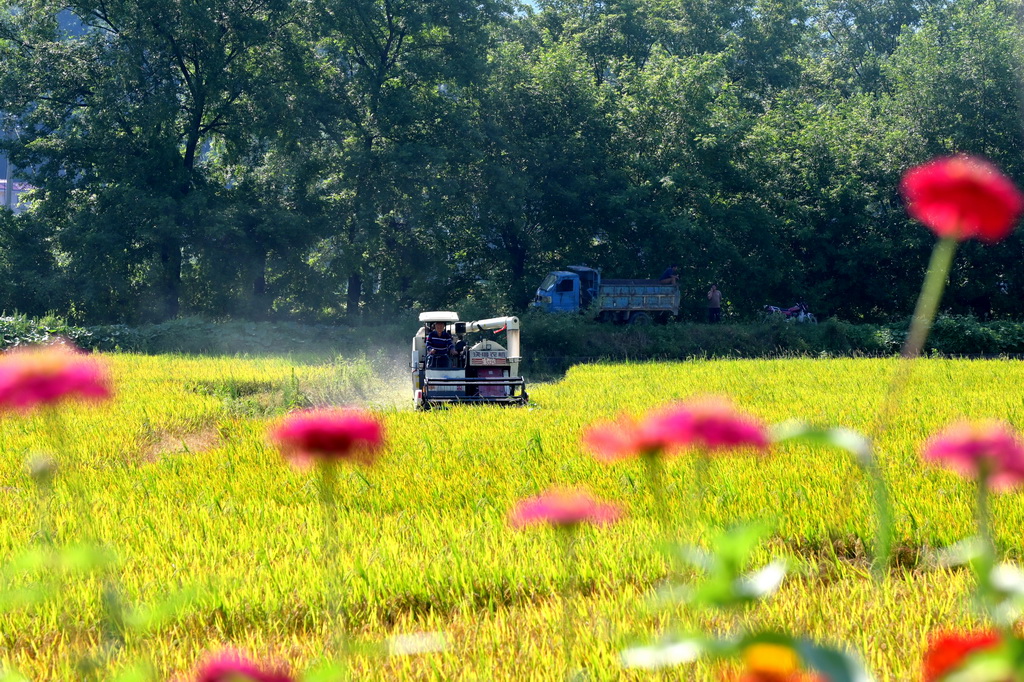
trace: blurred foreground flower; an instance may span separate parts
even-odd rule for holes
[[[1024,207],[1024,198],[1014,184],[993,165],[979,158],[961,155],[936,159],[908,171],[904,176],[900,189],[907,203],[907,209],[911,216],[925,224],[939,236],[962,241],[974,237],[990,242],[997,242],[1010,234]]]
[[[231,651],[226,651],[212,656],[200,666],[195,677],[195,682],[295,682],[291,676],[280,670],[271,670],[251,661],[239,653]]]
[[[106,367],[99,361],[66,344],[57,343],[46,346],[21,347],[5,352],[0,358],[0,411],[16,410],[26,412],[40,406],[52,405],[69,399],[102,400],[110,397],[112,392]]]
[[[924,448],[923,457],[967,476],[981,480],[986,485],[999,489],[1013,488],[1024,482],[1024,446],[1015,430],[1007,423],[996,421],[964,422],[955,424],[932,437]]]
[[[601,524],[615,522],[621,515],[621,509],[615,505],[599,501],[583,490],[550,489],[541,495],[523,500],[509,513],[509,523],[518,527],[530,525],[549,524],[555,528],[562,548],[567,574],[561,593],[561,599],[563,608],[562,629],[564,663],[568,679],[576,678],[574,647],[576,626],[574,603],[578,570],[576,558],[576,541],[581,523]]]
[[[924,682],[938,682],[962,666],[968,657],[975,652],[995,649],[1002,643],[998,633],[987,631],[980,632],[950,632],[940,634],[932,639],[924,655],[922,675]]]
[[[766,643],[757,643],[746,647],[743,652],[744,669],[736,680],[740,682],[827,682],[827,678],[815,673],[804,672],[798,653],[790,647],[782,644]]]
[[[621,510],[616,505],[601,502],[582,490],[570,490],[552,489],[538,496],[522,500],[511,513],[509,519],[511,524],[518,527],[546,523],[558,527],[575,526],[581,523],[604,524],[616,521],[621,515]]]
[[[590,427],[584,434],[584,442],[599,460],[610,462],[640,456],[656,456],[661,453],[669,453],[688,448],[700,448],[710,451],[719,451],[748,448],[762,451],[768,449],[769,439],[766,428],[754,418],[740,412],[726,399],[717,397],[704,397],[676,404],[654,411],[641,420],[623,416],[616,421],[599,423]]]
[[[281,451],[284,457],[299,466],[307,466],[318,461],[324,462],[347,461],[371,465],[383,443],[384,434],[382,424],[367,412],[355,409],[317,409],[293,412],[271,429],[270,438]]]
[[[727,399],[716,397],[708,397],[691,401],[680,405],[673,420],[680,434],[683,446],[699,447],[711,452],[746,448],[762,451],[768,449],[769,439],[766,427],[754,418],[737,410]]]

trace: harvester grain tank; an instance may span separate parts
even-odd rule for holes
[[[520,324],[518,317],[500,317],[468,322],[460,322],[457,313],[450,311],[431,311],[419,314],[420,327],[413,339],[410,365],[414,401],[417,408],[424,409],[439,405],[455,403],[480,403],[514,405],[525,405],[528,400],[524,378],[518,373],[521,361]],[[439,322],[452,339],[452,353],[430,355],[427,346],[427,334]],[[470,346],[465,339],[469,335],[484,332],[496,333],[506,331],[507,348],[491,338],[492,333]]]
[[[549,272],[537,290],[532,307],[547,312],[577,312],[592,310],[596,318],[602,321],[630,323],[634,324],[655,321],[665,321],[678,315],[680,298],[678,284],[662,284],[658,280],[642,279],[602,279],[599,271],[585,266],[570,266],[564,270]]]

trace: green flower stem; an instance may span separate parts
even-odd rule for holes
[[[981,560],[984,571],[983,575],[987,576],[995,563],[996,557],[994,540],[991,528],[991,515],[989,501],[990,493],[987,472],[982,471],[978,478],[976,486],[976,520],[982,547],[982,553]]]
[[[897,369],[892,380],[871,440],[876,441],[878,436],[886,429],[893,414],[902,401],[913,366],[912,360],[919,356],[929,333],[945,286],[958,243],[954,238],[943,238],[935,246],[916,306],[909,331],[901,353],[904,360]]]
[[[701,449],[697,457],[695,464],[695,474],[694,478],[695,486],[695,497],[694,501],[698,508],[702,508],[704,503],[705,491],[709,488],[708,483],[710,479],[710,473],[709,473],[711,461],[706,450]]]
[[[709,488],[711,459],[706,449],[702,448],[697,451],[694,463],[692,489],[693,520],[690,525],[691,529],[702,530],[707,530],[700,521],[699,512],[703,509],[706,493]]]
[[[342,610],[340,606],[341,588],[337,581],[341,571],[338,562],[338,539],[339,517],[336,488],[337,476],[337,465],[332,461],[319,462],[318,469],[319,474],[318,490],[323,518],[323,533],[321,541],[322,566],[325,573],[328,625],[330,632],[328,641],[331,648],[337,650],[343,643],[344,625],[342,621]]]
[[[56,525],[51,518],[50,507],[58,498],[55,494],[56,475],[62,475],[74,518],[88,520],[80,529],[78,539],[99,552],[103,546],[102,533],[93,510],[91,491],[83,475],[83,467],[73,461],[65,449],[70,440],[63,409],[57,405],[42,406],[39,412],[43,433],[43,439],[48,445],[48,449],[33,466],[33,476],[37,489],[37,502],[40,543],[52,552],[54,557],[59,556]],[[126,645],[129,627],[123,593],[117,566],[100,565],[99,574],[101,613],[100,620],[100,648],[96,654],[83,655],[74,664],[84,679],[99,679],[99,670],[110,665]],[[65,566],[59,566],[59,570],[55,571],[58,594],[65,586]],[[66,546],[77,539],[70,535],[62,540]]]
[[[578,524],[571,524],[566,526],[558,526],[557,532],[565,560],[567,575],[561,594],[563,610],[562,617],[563,652],[566,669],[566,679],[572,679],[575,675],[574,653],[575,637],[575,620],[574,597],[577,588],[578,572],[576,561],[576,545],[578,529]]]
[[[664,474],[664,467],[660,451],[645,453],[642,458],[644,462],[657,516],[665,541],[671,542],[675,539],[672,535],[671,526],[665,491]]]
[[[975,511],[979,537],[981,545],[980,555],[971,562],[976,578],[976,599],[1005,638],[1013,639],[1013,621],[1008,622],[1004,613],[1000,613],[999,605],[1007,598],[992,583],[992,574],[997,563],[997,555],[991,525],[991,513],[989,501],[991,493],[989,482],[990,474],[987,466],[983,463],[978,473],[976,484],[976,506]]]
[[[874,555],[872,563],[872,574],[876,581],[881,581],[884,577],[891,553],[893,531],[892,530],[892,509],[890,495],[884,475],[880,468],[876,459],[872,454],[870,460],[865,464],[865,468],[872,482],[872,492],[875,511],[875,542]]]
[[[941,238],[933,250],[905,343],[901,353],[903,359],[896,369],[869,440],[874,451],[881,434],[887,429],[893,416],[903,400],[913,368],[913,362],[921,353],[935,317],[948,277],[958,243],[954,238]],[[880,579],[887,567],[893,541],[892,508],[883,469],[873,452],[871,460],[864,465],[873,483],[873,494],[876,516],[876,540],[875,555],[872,568],[876,578]]]
[[[955,239],[947,237],[940,240],[934,247],[924,282],[918,299],[909,333],[903,348],[902,355],[907,358],[914,358],[920,354],[933,322],[948,276],[958,243]]]

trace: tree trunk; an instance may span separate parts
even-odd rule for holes
[[[166,320],[174,319],[178,316],[180,307],[181,274],[182,260],[181,247],[176,239],[168,239],[161,244],[159,255],[162,269],[159,296],[162,306],[160,313],[161,319]]]
[[[503,242],[507,255],[506,261],[509,268],[510,279],[508,293],[510,302],[518,309],[523,309],[529,303],[530,297],[528,292],[524,285],[528,251],[528,247],[513,223],[509,223],[503,235]]]
[[[265,249],[259,249],[254,259],[252,277],[252,313],[255,318],[262,320],[267,318],[269,314],[269,301],[267,295],[266,277],[267,255]]]
[[[346,311],[346,316],[349,321],[354,321],[357,319],[362,291],[362,275],[358,272],[352,272],[348,278],[348,285]]]

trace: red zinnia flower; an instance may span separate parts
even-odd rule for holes
[[[111,397],[110,381],[105,367],[98,361],[62,342],[45,346],[21,347],[9,351],[0,356],[0,411],[15,409],[26,412],[38,406],[55,404],[67,399],[101,400]]]
[[[215,655],[200,667],[195,676],[195,682],[295,682],[291,676],[280,670],[266,670],[236,652],[227,651]]]
[[[963,422],[954,425],[932,437],[923,449],[923,457],[967,476],[977,478],[983,474],[991,486],[998,489],[1009,489],[1024,483],[1024,445],[1012,427],[1005,423],[997,421],[984,421],[975,423]]]
[[[654,455],[676,451],[688,447],[699,447],[711,451],[747,448],[766,450],[769,442],[766,429],[755,419],[738,411],[725,399],[712,397],[696,399],[654,411],[641,421],[624,416],[615,422],[598,423],[584,433],[584,443],[603,461],[609,462],[641,455]]]
[[[1000,643],[1000,637],[996,632],[956,632],[942,633],[932,639],[924,655],[923,668],[923,682],[938,682],[961,665],[972,652],[996,648]]]
[[[1024,198],[1016,186],[993,165],[979,158],[962,155],[937,159],[909,170],[904,176],[900,187],[910,215],[926,225],[941,237],[950,237],[960,240],[976,237],[988,242],[997,242],[1009,234],[1024,208]]]
[[[307,466],[316,460],[329,461],[349,460],[371,465],[383,443],[383,426],[366,411],[351,409],[317,409],[302,411],[291,414],[271,430],[270,437],[285,457],[300,466]]]
[[[524,526],[545,523],[555,526],[574,526],[584,522],[596,524],[614,523],[621,515],[621,510],[613,504],[601,502],[582,490],[568,490],[552,489],[538,496],[522,500],[511,513],[509,519],[513,526]]]

